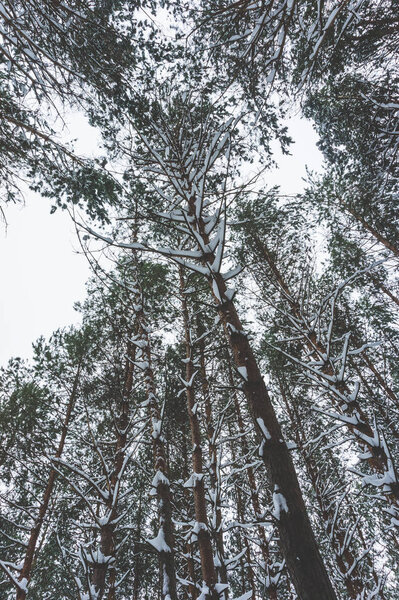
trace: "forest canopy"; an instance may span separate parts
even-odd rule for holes
[[[10,203],[21,202],[26,186],[51,200],[52,210],[67,210],[74,222],[78,241],[92,269],[85,300],[76,306],[81,322],[34,341],[32,361],[13,357],[0,371],[0,600],[344,600],[398,600],[399,432],[399,277],[398,143],[399,95],[399,8],[397,0],[255,0],[182,2],[177,0],[3,0],[0,4],[0,208],[5,215]],[[309,173],[305,187],[288,196],[267,182],[280,154],[289,154],[292,142],[286,118],[295,111],[313,124],[325,163],[321,174]],[[80,154],[62,132],[69,111],[78,111],[99,134],[101,143],[93,159]]]

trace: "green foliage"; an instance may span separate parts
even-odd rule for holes
[[[343,598],[357,576],[362,597],[379,597],[374,586],[386,579],[385,599],[396,599],[393,497],[397,481],[371,486],[398,458],[396,424],[399,406],[397,254],[399,246],[397,204],[397,21],[394,2],[340,2],[237,1],[229,4],[205,0],[195,3],[113,0],[32,3],[22,0],[13,7],[21,16],[6,23],[11,33],[23,27],[36,45],[36,59],[17,35],[2,42],[12,58],[0,62],[0,169],[8,200],[17,199],[19,177],[62,209],[77,207],[112,230],[113,240],[126,240],[125,251],[114,251],[112,271],[93,261],[97,276],[88,282],[86,300],[77,306],[83,324],[37,340],[31,365],[14,358],[0,373],[0,558],[9,560],[16,571],[51,472],[57,476],[41,531],[29,593],[32,600],[62,598],[87,598],[107,525],[112,528],[111,566],[107,567],[106,586],[115,567],[118,599],[162,596],[157,552],[148,540],[156,537],[162,525],[152,483],[160,462],[154,442],[160,425],[171,487],[177,570],[182,587],[189,578],[187,557],[193,556],[193,582],[201,590],[202,578],[193,492],[186,484],[193,470],[192,455],[201,447],[210,535],[215,549],[223,529],[225,557],[232,560],[229,579],[234,598],[246,594],[251,576],[258,596],[266,596],[275,572],[282,572],[278,598],[294,597],[278,544],[274,493],[262,471],[260,435],[242,395],[244,375],[234,368],[225,335],[245,337],[228,322],[223,332],[208,284],[221,276],[208,261],[220,242],[222,216],[227,222],[223,270],[241,262],[244,270],[229,287],[222,309],[234,316],[231,300],[244,317],[245,336],[265,373],[273,407],[290,448],[321,552],[338,592]],[[286,154],[291,141],[283,120],[295,99],[317,128],[327,168],[321,176],[310,175],[306,193],[288,198],[259,184],[258,172],[249,185],[243,181],[258,168],[266,173],[273,164],[273,139]],[[81,109],[102,135],[104,159],[82,159],[60,143],[46,110],[62,105]],[[175,248],[201,268],[183,273],[194,375],[187,385],[179,274],[168,247]],[[200,197],[207,209],[199,216],[181,206]],[[140,321],[151,342],[151,362],[145,352],[147,342],[135,337]],[[200,444],[192,448],[190,417],[197,416]],[[11,599],[14,589],[8,579],[0,580],[0,594]],[[67,433],[61,462],[53,459],[61,433]],[[193,388],[196,407],[187,409],[186,389]],[[260,527],[267,538],[268,559],[261,551]],[[389,452],[389,461],[375,469],[372,463]],[[208,232],[205,251],[198,237],[201,227]],[[208,150],[222,138],[213,164]],[[181,219],[171,227],[168,212]],[[73,394],[70,421],[64,421]],[[242,348],[233,347],[239,364]],[[106,520],[117,504],[112,524]]]

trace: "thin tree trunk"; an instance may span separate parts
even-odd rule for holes
[[[374,375],[381,387],[392,401],[397,408],[399,408],[399,399],[394,392],[388,385],[383,378],[378,370],[374,365],[370,359],[366,354],[362,354],[363,359],[370,370]]]
[[[170,597],[171,600],[177,600],[176,583],[176,574],[174,556],[174,536],[172,520],[172,509],[168,467],[166,458],[165,443],[161,430],[162,422],[152,366],[152,357],[150,341],[141,292],[137,300],[140,309],[138,313],[138,334],[134,340],[138,344],[144,359],[144,375],[146,386],[148,405],[150,410],[152,423],[152,442],[153,448],[155,477],[153,483],[157,494],[160,531],[166,545],[159,550],[162,576],[162,598]]]
[[[216,569],[219,582],[227,584],[227,571],[225,563],[222,523],[222,517],[220,491],[220,484],[218,475],[217,458],[217,448],[214,436],[215,431],[213,422],[212,409],[208,380],[206,371],[204,342],[201,336],[204,332],[200,325],[198,328],[199,339],[200,367],[202,382],[202,390],[205,407],[205,413],[209,448],[210,468],[210,481],[215,513],[215,522],[213,525],[215,533],[215,541],[220,565]],[[227,599],[227,589],[224,594]]]
[[[352,360],[352,367],[353,367],[369,396],[380,410],[380,414],[385,426],[389,430],[391,435],[397,439],[399,439],[399,431],[396,425],[396,419],[394,423],[393,420],[389,418],[390,409],[385,406],[381,406],[381,399],[376,396],[375,389],[372,389],[369,383],[365,378],[363,372],[356,363],[356,362]]]
[[[383,283],[379,282],[376,278],[371,275],[369,275],[370,279],[373,281],[374,285],[378,288],[394,302],[398,307],[399,305],[399,298],[390,291]]]
[[[242,578],[242,594],[246,593],[246,583],[247,579],[244,575],[245,571],[245,559],[247,560],[248,578],[252,594],[251,596],[252,600],[255,600],[256,596],[256,591],[255,576],[252,564],[251,550],[250,545],[245,533],[241,537],[241,530],[240,532],[239,539],[243,538],[245,550],[245,558],[243,555],[241,564],[243,573]],[[235,481],[236,506],[238,522],[243,524],[245,521],[245,513],[241,490],[239,485]],[[237,457],[236,456],[236,450],[232,438],[232,429],[229,422],[229,434],[231,439],[230,444],[230,450],[232,455],[233,463],[236,464]],[[238,547],[239,553],[243,548]],[[263,551],[261,547],[262,556],[264,557]],[[262,538],[260,541],[262,546]],[[259,527],[258,532],[259,534]]]
[[[118,505],[114,500],[114,494],[122,470],[126,452],[127,432],[129,424],[130,400],[130,395],[132,390],[134,369],[135,347],[129,343],[127,350],[127,359],[125,369],[125,374],[121,405],[116,427],[116,440],[114,466],[110,480],[110,487],[108,497],[106,504],[107,510],[107,522],[100,528],[100,547],[103,556],[108,558],[107,562],[97,562],[94,564],[92,581],[98,595],[98,600],[102,599],[105,593],[106,577],[109,566],[112,566],[115,550],[114,532],[115,528],[114,522],[118,514]],[[111,570],[108,600],[115,600],[115,572],[113,567]]]
[[[362,438],[357,440],[363,451],[367,450],[369,454],[367,461],[373,471],[384,474],[390,461],[383,447],[368,442],[367,439],[373,440],[374,436],[374,431],[367,416],[362,409],[357,400],[351,400],[351,402],[347,402],[342,410],[346,415],[355,416],[358,421],[356,425],[346,422],[345,424],[350,431],[356,436],[356,430],[362,434]],[[256,247],[261,256],[265,259],[283,292],[284,296],[290,305],[293,316],[300,322],[306,323],[299,306],[295,301],[293,296],[288,286],[271,256],[269,251],[265,244],[256,235],[252,235]],[[307,330],[305,325],[303,332],[306,345],[312,353],[319,353],[319,358],[327,355],[326,349],[322,343],[318,340],[314,330]],[[399,488],[392,485],[392,490],[386,494],[388,502],[397,506],[399,501]],[[322,368],[323,373],[332,376],[335,372],[330,360]],[[344,382],[336,383],[337,390],[345,393],[351,396],[351,392]]]
[[[183,270],[179,267],[181,301],[185,335],[186,355],[186,381],[185,385],[189,420],[193,447],[192,457],[193,463],[193,488],[198,541],[201,561],[201,567],[203,580],[209,591],[206,596],[215,600],[219,597],[215,589],[217,581],[207,515],[205,493],[201,439],[199,422],[196,410],[196,404],[193,380],[195,374],[192,354],[190,328],[188,308],[184,292],[184,285]]]
[[[296,442],[305,464],[307,474],[312,485],[320,511],[327,538],[330,542],[336,563],[345,585],[349,598],[357,600],[364,589],[361,573],[357,567],[352,568],[355,563],[356,559],[351,550],[345,545],[346,537],[346,531],[339,526],[333,527],[334,522],[336,517],[335,512],[335,504],[329,500],[326,504],[320,489],[320,473],[316,463],[311,454],[305,450],[307,437],[303,427],[302,422],[295,407],[289,402],[283,386],[279,379],[280,392],[282,397],[291,421],[292,427],[296,435]]]
[[[391,251],[395,256],[399,257],[399,249],[393,244],[388,240],[380,233],[370,224],[352,207],[346,203],[340,202],[341,206],[348,212],[352,215],[352,217],[362,225],[364,229],[370,233],[373,237],[385,247]]]
[[[44,492],[42,501],[38,511],[38,515],[34,525],[31,531],[29,540],[26,549],[23,565],[20,573],[19,582],[22,587],[17,587],[16,600],[25,600],[27,593],[28,586],[31,576],[36,547],[38,540],[48,508],[57,474],[53,467],[50,471],[49,478]],[[71,418],[76,399],[82,363],[82,359],[78,365],[67,407],[61,432],[61,435],[56,453],[54,458],[61,458]]]
[[[247,563],[247,577],[242,577],[242,594],[246,593],[246,583],[248,580],[251,591],[251,596],[252,600],[256,600],[256,591],[255,576],[254,571],[252,565],[252,561],[250,544],[244,532],[243,537],[245,550],[245,554],[242,558],[243,562],[243,570],[245,573],[245,558]],[[239,523],[243,523],[245,519],[244,518],[244,513],[242,497],[240,488],[236,484],[235,489],[237,500],[237,514]],[[241,547],[237,549],[241,552]],[[241,539],[241,536],[238,538]]]
[[[195,566],[193,556],[193,544],[188,538],[185,543],[187,564],[186,565],[188,577],[190,582],[188,586],[188,594],[191,600],[196,600],[198,596],[198,592],[195,583]],[[183,434],[181,442],[182,447],[181,447],[183,463],[183,479],[187,480],[189,477],[188,458],[186,436]],[[183,497],[187,500],[188,518],[190,522],[192,519],[192,505],[190,492],[187,488],[183,488]]]
[[[140,585],[141,573],[142,565],[141,567],[140,555],[139,551],[136,549],[140,539],[141,534],[142,520],[142,495],[140,495],[139,505],[137,519],[137,526],[135,531],[134,550],[135,557],[133,575],[133,589],[132,600],[139,600]]]

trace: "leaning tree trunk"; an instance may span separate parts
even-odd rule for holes
[[[344,202],[340,202],[341,206],[367,231],[380,243],[386,248],[392,252],[396,257],[399,257],[399,249],[391,242],[379,232],[363,217],[351,206]]]
[[[388,289],[382,282],[378,281],[378,279],[370,274],[369,273],[369,277],[377,289],[381,290],[386,296],[398,306],[399,306],[399,298]]]
[[[57,474],[54,468],[51,468],[48,480],[33,528],[32,528],[27,546],[22,568],[20,574],[16,595],[16,600],[25,600],[28,592],[28,586],[31,576],[36,547],[47,511],[54,487]],[[71,418],[77,395],[82,362],[81,360],[77,369],[67,407],[62,427],[61,435],[55,457],[59,459],[62,455]]]
[[[293,583],[300,600],[336,600],[336,596],[322,559],[306,509],[291,455],[283,438],[281,428],[251,345],[242,324],[222,274],[218,271],[214,271],[208,277],[210,288],[214,296],[219,316],[228,338],[236,367],[243,380],[242,385],[254,423],[261,437],[260,455],[266,468],[273,493],[274,514],[278,527],[281,547]],[[196,219],[197,233],[201,238],[204,249],[209,247],[209,239],[203,218]],[[215,264],[215,254],[208,251],[201,261],[206,265]],[[195,196],[191,195],[189,202],[189,216],[196,218]]]
[[[352,393],[345,382],[341,380],[330,386],[333,391],[330,395],[344,415],[343,423],[354,436],[363,452],[367,454],[367,463],[375,473],[384,474],[392,463],[391,457],[385,443],[374,444],[375,432],[369,418],[360,405],[357,399],[351,397]],[[300,308],[273,259],[265,243],[255,234],[251,236],[255,247],[261,258],[265,260],[269,266],[277,283],[281,290],[283,296],[289,304],[291,313],[296,318],[297,329],[303,337],[310,355],[317,354],[317,360],[324,356],[328,356],[327,349],[317,336],[315,330],[307,326],[306,320],[301,312]],[[397,516],[399,505],[399,486],[395,480],[384,494],[393,511]],[[335,374],[335,368],[330,358],[322,366],[321,373],[330,377]],[[342,401],[342,394],[346,395],[346,399]]]
[[[348,598],[355,600],[359,598],[364,591],[365,587],[363,582],[361,573],[357,564],[356,558],[346,543],[347,536],[346,531],[338,525],[334,525],[336,518],[336,504],[330,499],[326,502],[320,489],[321,474],[316,462],[313,457],[311,451],[306,450],[306,443],[307,437],[301,420],[297,410],[288,399],[283,384],[278,377],[281,398],[282,397],[296,437],[296,442],[303,459],[308,477],[311,483],[323,521],[323,526],[325,530],[327,539],[329,540],[337,568],[340,573],[348,594]]]
[[[395,393],[392,389],[387,383],[382,376],[380,372],[374,364],[366,353],[363,353],[362,356],[363,359],[369,369],[373,374],[378,382],[380,386],[393,403],[398,410],[399,408],[399,399]]]
[[[277,587],[274,583],[272,578],[271,571],[272,566],[269,545],[264,527],[260,523],[257,527],[261,552],[268,578],[265,586],[267,590],[268,600],[278,600]],[[245,435],[245,428],[238,396],[234,384],[233,376],[230,361],[230,357],[227,357],[227,364],[230,387],[233,391],[234,408],[235,410],[240,438],[239,438],[242,450],[244,456],[248,456],[249,452],[249,447]],[[261,518],[261,508],[257,484],[253,467],[247,464],[246,471],[249,485],[251,492],[251,502],[256,520]]]

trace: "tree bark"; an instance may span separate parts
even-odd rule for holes
[[[29,540],[27,546],[23,564],[18,581],[25,584],[23,587],[17,587],[16,600],[25,600],[27,593],[27,587],[31,578],[32,568],[37,544],[50,501],[57,475],[56,471],[52,468],[50,471],[49,478],[44,492],[42,501],[38,511],[38,515],[34,525],[31,531]],[[62,455],[71,418],[77,395],[82,362],[80,361],[77,369],[68,403],[67,408],[62,427],[61,435],[55,457],[59,459]]]
[[[340,202],[341,206],[357,221],[362,225],[364,229],[370,233],[373,237],[396,256],[399,257],[399,249],[393,244],[388,240],[380,233],[370,224],[351,206],[345,203]]]
[[[193,556],[193,545],[189,538],[188,538],[185,545],[187,562],[186,566],[188,578],[190,582],[188,586],[188,597],[192,600],[196,600],[198,596],[198,591],[195,582],[195,566]],[[184,480],[188,480],[189,476],[188,457],[186,436],[184,434],[181,441],[181,447],[183,463],[183,469],[182,474]],[[189,521],[193,521],[193,512],[192,508],[191,495],[188,489],[184,487],[183,492],[183,496],[186,501],[187,499],[186,508]]]
[[[227,571],[225,563],[224,543],[223,539],[221,501],[220,494],[220,487],[217,468],[217,450],[216,441],[213,436],[215,432],[213,423],[212,408],[210,396],[209,385],[206,370],[204,341],[200,336],[205,332],[199,323],[198,329],[199,339],[200,367],[202,383],[202,393],[205,406],[205,414],[209,447],[210,471],[210,482],[212,493],[214,499],[215,521],[213,526],[214,530],[214,535],[218,557],[220,565],[216,569],[219,582],[227,584]],[[226,588],[224,598],[228,597]]]
[[[129,343],[127,349],[127,357],[121,405],[117,421],[114,466],[110,480],[110,486],[108,498],[106,504],[108,515],[107,523],[102,526],[100,530],[100,547],[103,556],[111,558],[111,562],[98,562],[94,563],[92,581],[98,595],[98,600],[100,600],[104,597],[106,586],[106,578],[109,567],[112,564],[115,551],[115,542],[114,538],[115,528],[114,522],[118,514],[118,502],[114,503],[114,492],[118,482],[123,466],[126,451],[127,433],[129,423],[130,401],[130,395],[132,390],[134,369],[135,347]],[[115,600],[115,571],[112,567],[108,596],[108,600]]]
[[[387,296],[398,306],[399,306],[399,298],[395,295],[382,283],[377,279],[371,275],[369,275],[369,276],[371,280],[377,288],[378,289],[379,289]]]
[[[193,382],[194,376],[194,367],[192,354],[189,315],[187,304],[184,292],[184,280],[182,267],[179,271],[180,283],[180,292],[185,336],[186,356],[186,389],[187,405],[193,448],[192,456],[194,481],[193,485],[195,513],[198,530],[197,534],[200,554],[202,577],[209,591],[205,596],[214,600],[218,598],[215,588],[217,581],[207,515],[205,493],[201,439],[199,421],[197,416],[195,394]]]
[[[326,533],[326,537],[329,541],[334,555],[336,564],[344,582],[349,598],[356,600],[360,597],[365,587],[359,570],[356,566],[351,569],[355,563],[356,558],[352,552],[345,544],[346,538],[346,531],[341,528],[338,523],[333,529],[333,524],[336,519],[335,511],[336,505],[330,498],[326,502],[320,489],[320,483],[323,479],[311,452],[307,452],[305,448],[306,436],[302,422],[295,407],[292,406],[288,399],[281,381],[279,380],[280,392],[287,410],[293,429],[296,434],[296,442],[303,459],[308,476],[315,494],[322,518],[322,522]]]
[[[154,468],[156,480],[155,486],[157,497],[160,528],[168,549],[159,550],[162,576],[162,598],[170,597],[171,600],[177,600],[175,563],[174,556],[174,534],[172,520],[172,511],[168,464],[166,459],[165,442],[161,430],[162,422],[152,366],[152,357],[150,341],[145,316],[142,295],[140,293],[140,298],[136,298],[141,308],[138,312],[138,334],[135,340],[139,341],[145,363],[144,372],[148,404],[150,411],[153,428],[152,433],[152,440],[154,459]]]
[[[242,594],[246,593],[246,587],[245,585],[248,577],[248,579],[251,591],[251,596],[252,600],[256,600],[256,588],[254,571],[252,565],[252,561],[250,544],[244,532],[243,538],[245,550],[245,554],[242,558]],[[235,489],[237,500],[237,515],[239,524],[245,521],[244,515],[243,502],[240,489],[238,485],[235,485]],[[247,577],[245,577],[245,558],[247,563]],[[233,446],[232,448],[233,459],[234,459]],[[241,551],[240,546],[237,550]],[[241,539],[240,535],[239,539]]]
[[[378,370],[374,365],[368,356],[364,352],[362,356],[367,366],[373,374],[377,380],[379,384],[386,394],[392,401],[397,408],[399,408],[399,399],[394,392],[385,381]]]
[[[269,600],[277,600],[277,586],[272,582],[271,563],[269,544],[266,537],[265,528],[261,525],[257,526],[261,552],[265,567],[264,567],[269,576],[269,582],[266,587]],[[251,492],[251,502],[256,520],[261,518],[261,510],[258,489],[253,468],[248,464],[246,471]],[[233,393],[234,405],[237,418],[238,429],[240,434],[240,443],[245,457],[249,454],[249,448],[244,434],[245,428],[238,396],[234,388]],[[230,363],[230,356],[227,363],[230,386],[233,388],[234,386],[233,376]]]

